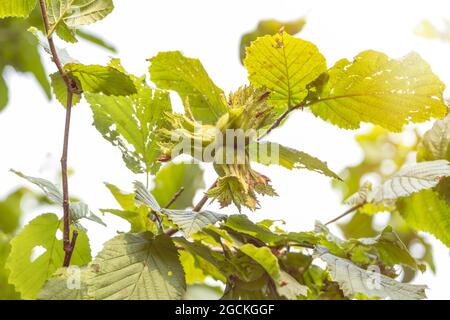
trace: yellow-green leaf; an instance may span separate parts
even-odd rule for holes
[[[27,17],[31,12],[36,5],[37,0],[2,0],[0,3],[0,18],[9,17]]]
[[[409,197],[397,201],[397,207],[401,215],[410,226],[418,231],[423,231],[431,233],[448,247],[450,247],[450,206],[443,200],[439,196],[434,190],[424,190]]]
[[[416,53],[412,53],[399,60],[391,59],[384,54],[374,51],[364,51],[355,57],[353,62],[343,59],[339,61],[329,71],[329,79],[320,92],[318,101],[312,101],[311,111],[316,115],[342,128],[349,129],[356,129],[360,127],[361,122],[368,122],[379,125],[392,131],[400,131],[404,125],[410,122],[424,122],[433,117],[440,118],[444,117],[448,111],[442,97],[445,86],[442,82],[432,71],[429,65]]]
[[[35,299],[39,291],[47,279],[51,277],[55,271],[63,265],[64,255],[62,239],[57,239],[57,233],[62,231],[62,223],[55,214],[43,214],[30,222],[11,242],[11,252],[6,262],[6,267],[10,272],[9,282],[14,284],[17,291],[20,292],[23,299]],[[79,231],[79,234],[74,252],[72,257],[71,264],[79,266],[85,265],[91,261],[91,257],[89,244],[89,240],[84,232]],[[38,251],[38,249],[43,250],[43,253]]]
[[[215,85],[198,59],[188,58],[184,56],[178,51],[173,52],[162,52],[150,59],[151,65],[149,69],[152,81],[160,88],[175,91],[179,94],[185,106],[191,110],[195,119],[206,124],[215,124],[218,119],[229,110],[222,90]]]
[[[49,34],[52,34],[58,27],[62,26],[66,28],[77,28],[78,26],[91,24],[102,19],[112,12],[114,8],[113,1],[111,0],[46,0],[48,15],[50,26]]]
[[[246,54],[246,48],[255,40],[259,37],[267,35],[271,35],[277,32],[282,28],[290,35],[294,35],[302,30],[305,25],[306,21],[303,17],[289,22],[283,22],[276,20],[272,19],[268,20],[263,20],[259,22],[255,30],[245,34],[242,36],[240,46],[240,59],[243,64]]]
[[[119,70],[111,66],[90,65],[86,65],[71,63],[64,65],[64,68],[68,74],[76,79],[80,85],[82,90],[87,93],[102,93],[109,96],[111,95],[116,96],[124,96],[136,94],[137,90],[130,76]]]
[[[315,80],[326,71],[326,61],[315,45],[307,41],[295,38],[285,32],[281,32],[271,36],[267,35],[256,40],[252,44],[247,50],[247,56],[244,63],[248,71],[250,81],[253,87],[258,88],[264,87],[271,93],[269,99],[269,104],[279,107],[285,107],[294,106],[302,102],[308,96],[308,90],[307,86]]]

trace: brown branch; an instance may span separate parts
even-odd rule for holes
[[[269,129],[262,134],[257,140],[260,141],[267,136],[275,129],[280,126],[282,122],[286,119],[289,114],[295,110],[299,109],[303,109],[304,106],[306,106],[302,103],[288,108],[280,117],[275,120],[273,124],[269,127]]]
[[[70,246],[71,250],[65,255],[64,260],[64,267],[68,267],[70,264],[71,258],[76,244],[77,236],[78,238],[78,233],[75,229],[73,232],[72,238],[72,242],[71,240]]]
[[[72,241],[70,241],[70,209],[68,183],[68,175],[67,164],[70,128],[71,112],[73,101],[73,94],[79,91],[75,82],[69,78],[64,70],[63,66],[59,57],[51,34],[50,33],[50,25],[45,0],[39,0],[40,7],[48,42],[52,56],[52,60],[56,66],[67,88],[67,100],[65,120],[65,125],[63,143],[63,148],[61,160],[63,195],[64,228],[63,229],[63,247],[65,254],[63,267],[68,267],[75,247],[78,234],[76,231],[73,232]]]
[[[207,194],[205,192],[205,195],[203,197],[193,209],[194,212],[198,212],[202,210],[203,206],[205,205],[209,198]],[[211,186],[208,190],[209,191],[216,187],[217,185],[217,179]]]
[[[349,209],[342,214],[326,223],[325,225],[328,225],[335,222],[348,215],[355,211],[356,211],[361,208],[367,203],[365,202],[360,204],[359,204]]]
[[[183,187],[181,187],[178,192],[174,195],[166,205],[167,206],[164,206],[165,209],[169,209],[170,207],[171,206],[172,206],[181,195],[184,192],[185,188]]]

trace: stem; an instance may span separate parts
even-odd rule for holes
[[[267,136],[275,129],[280,126],[282,122],[286,119],[289,114],[295,110],[304,108],[304,104],[302,103],[291,107],[290,107],[278,118],[277,118],[267,131],[262,134],[258,139],[258,141],[260,141]]]
[[[205,194],[203,197],[197,204],[193,209],[194,212],[198,212],[202,210],[203,207],[206,203],[209,197]],[[173,236],[179,230],[172,228],[170,228],[164,233],[169,236]],[[208,190],[208,191],[216,187],[217,183],[217,179],[211,186]]]
[[[50,31],[50,27],[45,0],[39,0],[40,7],[49,46],[52,56],[52,60],[56,66],[67,88],[67,101],[65,119],[65,125],[63,143],[63,148],[61,160],[63,195],[63,210],[64,214],[63,241],[63,247],[65,254],[63,267],[68,267],[75,247],[78,235],[77,231],[73,231],[72,240],[70,242],[70,207],[69,198],[68,175],[67,164],[69,141],[70,126],[72,103],[73,105],[73,94],[79,91],[75,82],[69,78],[64,70],[63,66],[59,57]]]
[[[365,202],[360,204],[359,204],[349,209],[342,214],[326,223],[325,225],[328,225],[337,221],[355,211],[356,211],[362,207],[367,203]]]
[[[202,210],[203,207],[206,203],[209,198],[206,194],[203,197],[193,209],[194,212],[198,212]],[[209,191],[217,186],[217,179],[211,186],[208,190]]]
[[[164,208],[167,209],[169,209],[171,205],[172,206],[182,193],[184,192],[185,188],[183,187],[181,187],[179,191],[173,196]]]

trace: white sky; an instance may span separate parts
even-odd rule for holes
[[[300,36],[315,43],[327,59],[330,66],[341,57],[351,58],[361,51],[371,49],[382,51],[393,57],[400,57],[411,51],[417,51],[427,60],[445,83],[450,83],[449,59],[450,55],[450,44],[426,40],[414,35],[412,30],[423,19],[439,20],[450,16],[450,1],[425,1],[338,1],[238,0],[218,1],[204,0],[124,1],[116,0],[116,9],[107,19],[87,29],[101,35],[117,47],[124,66],[133,73],[144,74],[149,66],[146,60],[161,51],[180,50],[187,56],[199,58],[217,85],[228,92],[247,82],[246,72],[239,62],[238,51],[240,35],[255,28],[258,20],[272,18],[283,20],[295,19],[307,14],[307,24]],[[11,89],[9,106],[0,116],[0,198],[16,187],[25,183],[7,171],[12,167],[27,174],[53,179],[58,169],[65,110],[55,102],[49,103],[30,76],[18,75],[8,70],[7,79]],[[89,107],[84,103],[76,107],[73,112],[69,165],[76,172],[70,181],[70,192],[88,203],[92,209],[118,207],[103,182],[110,182],[130,191],[132,181],[138,178],[125,168],[119,151],[106,142],[92,126],[92,116]],[[330,180],[320,175],[304,171],[291,172],[275,167],[257,167],[270,177],[280,197],[261,199],[262,209],[251,215],[256,221],[268,218],[286,220],[289,230],[312,230],[315,220],[327,221],[343,211],[338,194],[330,188]],[[352,138],[357,131],[345,131],[321,121],[308,113],[294,113],[283,128],[273,133],[270,139],[312,154],[327,162],[335,172],[359,162],[362,154]],[[428,297],[436,299],[450,298],[448,291],[450,284],[448,249],[438,241],[431,238],[433,243],[438,271],[436,275],[427,272],[416,279],[415,283],[424,283],[429,286]],[[117,230],[127,231],[127,224],[115,217],[105,217],[108,229],[87,222],[94,252],[99,250],[103,242],[114,236]],[[106,63],[111,54],[85,43],[68,47],[71,56],[84,63]],[[208,166],[206,177],[207,186],[215,180],[215,173]],[[47,70],[53,71],[53,65],[47,60]],[[40,212],[27,215],[27,221]],[[174,96],[175,105],[180,105],[179,99]],[[231,207],[224,212],[236,213]]]

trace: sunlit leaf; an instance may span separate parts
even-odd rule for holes
[[[9,17],[27,17],[31,12],[36,5],[37,0],[2,0],[0,3],[0,18]]]
[[[397,208],[402,216],[409,225],[418,231],[423,231],[431,233],[444,243],[448,247],[450,247],[450,207],[446,201],[442,200],[436,192],[432,190],[425,190],[411,196],[411,197],[400,199],[397,203]]]
[[[240,48],[240,59],[243,64],[246,54],[246,48],[255,40],[259,37],[267,35],[272,35],[279,31],[282,27],[289,35],[294,35],[302,30],[306,22],[305,18],[301,18],[292,21],[284,22],[272,19],[268,20],[263,20],[259,22],[255,30],[245,34],[241,37]]]
[[[54,272],[63,265],[64,255],[62,239],[57,239],[57,231],[62,232],[62,222],[55,214],[45,214],[33,219],[11,242],[11,252],[7,260],[6,265],[10,272],[9,281],[14,284],[17,291],[21,293],[22,298],[27,299],[35,299],[40,289],[47,279],[51,277]],[[80,231],[72,258],[71,265],[83,266],[90,262],[91,258],[89,243],[87,236],[84,232]],[[40,252],[35,250],[40,247],[44,252],[37,256]]]
[[[342,128],[349,129],[358,129],[362,121],[376,124],[393,131],[400,131],[404,124],[411,122],[424,122],[433,117],[441,118],[447,114],[448,109],[444,102],[442,97],[445,86],[433,72],[428,64],[417,53],[412,53],[399,60],[393,60],[384,54],[374,51],[364,51],[355,57],[352,63],[346,59],[338,61],[329,71],[329,79],[320,92],[318,101],[313,101],[311,109],[314,114]]]
[[[151,80],[159,87],[163,89],[174,90],[179,94],[184,104],[190,108],[195,119],[206,124],[214,124],[221,116],[227,112],[228,108],[226,101],[223,95],[223,91],[214,84],[203,67],[199,60],[185,57],[178,51],[172,52],[162,52],[149,60],[151,63],[150,70]]]
[[[256,40],[252,44],[247,50],[247,56],[244,63],[248,71],[250,83],[256,88],[264,87],[270,92],[269,103],[275,106],[283,108],[295,106],[303,101],[308,95],[308,90],[307,86],[315,80],[326,71],[326,62],[324,57],[320,53],[315,45],[307,41],[295,38],[285,32],[281,32],[271,36],[267,35]]]
[[[401,197],[405,197],[425,189],[429,189],[437,185],[442,178],[450,176],[450,163],[445,160],[437,160],[435,161],[431,161],[418,163],[404,166],[403,168],[380,186],[374,189],[371,197],[377,202],[396,199]]]
[[[72,28],[76,28],[82,25],[86,25],[94,23],[104,18],[111,13],[114,8],[112,0],[46,0],[48,14],[50,26],[49,35],[50,35],[58,28],[65,27]]]
[[[303,152],[275,143],[268,142],[266,143],[259,143],[255,151],[256,153],[256,161],[265,165],[277,164],[290,170],[295,169],[305,169],[317,172],[336,179],[341,180],[339,176],[328,168],[328,165],[320,160]]]

